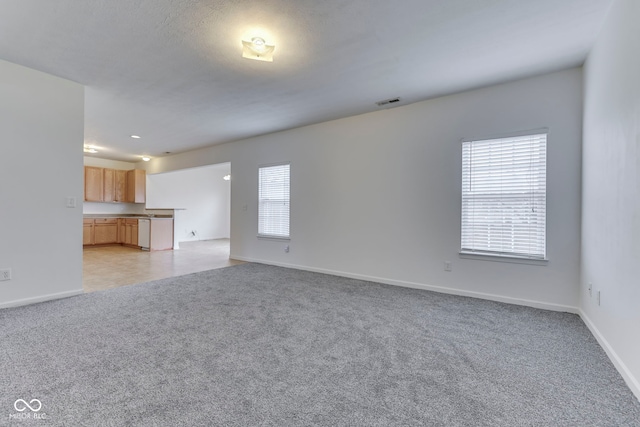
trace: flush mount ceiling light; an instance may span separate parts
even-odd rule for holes
[[[249,41],[242,41],[243,47],[242,57],[244,58],[257,60],[269,62],[273,62],[273,52],[276,46],[272,45],[267,45],[264,39],[259,37],[254,37]]]
[[[137,135],[130,135],[130,137],[136,139],[140,139],[141,137]]]
[[[147,162],[151,160],[150,157],[147,156],[143,156],[142,159],[143,161]]]
[[[230,175],[225,175],[223,178],[223,180],[228,181],[232,178],[231,177]]]
[[[98,153],[98,150],[91,146],[84,146],[84,150],[82,150],[86,153],[90,153],[93,154]]]

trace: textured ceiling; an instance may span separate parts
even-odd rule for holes
[[[158,156],[304,125],[377,110],[376,101],[400,96],[401,105],[445,94],[580,65],[594,42],[612,0],[233,0],[2,0],[0,7],[0,58],[86,85],[85,142],[101,147],[98,157],[135,161],[143,154]],[[273,63],[242,59],[242,39],[260,36],[276,46]],[[139,141],[130,138],[131,133],[143,136]]]

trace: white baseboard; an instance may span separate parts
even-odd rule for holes
[[[69,291],[58,293],[39,296],[38,297],[28,298],[10,301],[8,302],[0,303],[0,309],[5,308],[22,306],[47,301],[69,297],[79,295],[83,293],[82,289],[74,291]]]
[[[471,297],[488,300],[543,309],[553,311],[567,312],[574,314],[578,314],[579,309],[576,307],[545,302],[503,296],[499,295],[431,285],[419,283],[365,275],[333,270],[290,264],[269,261],[249,258],[240,256],[231,255],[229,258],[237,260],[278,266],[295,269],[315,272],[344,277],[398,286],[432,291],[441,293]]]
[[[637,399],[640,401],[640,382],[631,372],[610,344],[587,315],[582,309],[579,309],[579,315],[594,336],[609,358]]]

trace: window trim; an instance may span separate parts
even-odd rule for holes
[[[256,224],[258,232],[256,236],[258,239],[265,240],[287,241],[291,240],[291,161],[286,161],[282,162],[263,164],[259,164],[257,170],[257,211]],[[259,234],[260,224],[260,169],[279,166],[284,166],[289,165],[289,232],[288,236],[283,236],[267,234]]]
[[[478,250],[478,251],[462,249],[462,205],[460,207],[460,236],[459,240],[460,248],[458,252],[459,258],[466,259],[534,265],[547,266],[549,262],[548,253],[548,220],[547,216],[548,206],[548,173],[548,144],[551,134],[547,127],[533,129],[506,133],[496,134],[481,137],[469,138],[462,138],[460,141],[461,176],[464,165],[462,163],[462,144],[466,142],[482,141],[496,139],[516,138],[531,135],[546,134],[545,161],[545,222],[544,231],[545,235],[544,244],[544,253],[543,257],[530,256],[506,252],[495,252]],[[462,203],[462,182],[460,182],[460,202]]]

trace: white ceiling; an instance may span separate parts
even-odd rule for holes
[[[375,101],[401,96],[401,105],[460,91],[583,64],[613,0],[183,0],[2,0],[0,7],[0,58],[86,85],[85,142],[100,147],[99,157],[137,162],[142,154],[157,156],[376,110]],[[242,59],[242,40],[257,36],[276,46],[273,63]],[[139,141],[130,138],[131,133],[143,136]]]

